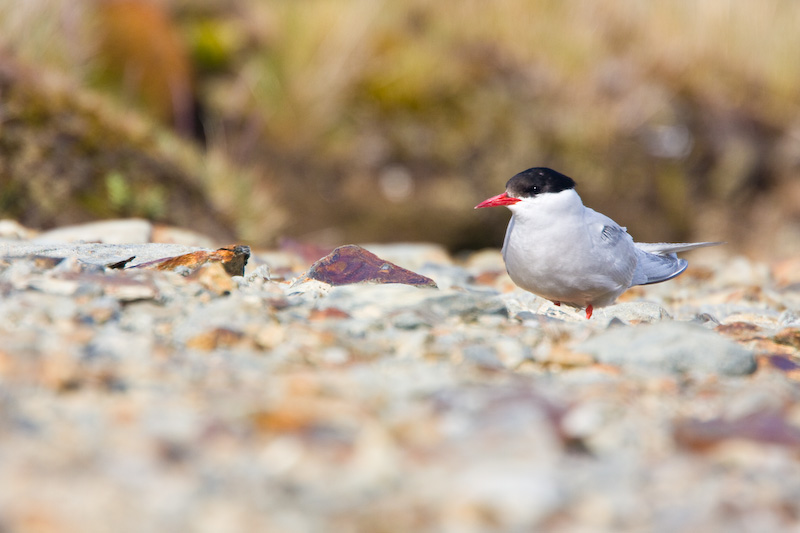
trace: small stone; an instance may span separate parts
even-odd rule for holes
[[[46,276],[47,277],[34,278],[30,279],[28,285],[30,288],[41,291],[45,293],[66,296],[71,296],[77,294],[81,286],[80,282],[74,279],[68,279]]]
[[[272,349],[284,342],[286,338],[286,332],[285,328],[278,324],[273,322],[259,328],[253,336],[253,340],[257,347],[264,349]]]
[[[348,350],[339,346],[335,346],[333,347],[328,347],[321,351],[320,356],[320,360],[326,364],[333,365],[339,365],[348,362],[350,358],[350,354]]]
[[[217,327],[191,337],[186,343],[186,347],[204,351],[208,351],[223,348],[229,348],[238,345],[244,338],[243,333],[226,327]]]
[[[544,353],[537,351],[536,356],[536,360],[540,362],[567,368],[583,367],[591,365],[595,362],[592,357],[585,353],[571,349],[562,343],[555,343]]]
[[[80,386],[81,381],[86,378],[82,374],[79,362],[74,355],[65,350],[56,350],[50,353],[44,354],[40,364],[40,368],[38,373],[41,384],[48,388],[58,391],[64,391],[73,390]]]
[[[717,326],[721,323],[716,317],[709,313],[699,313],[693,318],[692,322],[705,325]]]
[[[158,289],[151,279],[128,276],[105,276],[97,281],[103,292],[107,296],[122,302],[129,302],[145,300],[150,300],[158,298],[160,293]]]
[[[477,293],[453,292],[437,298],[432,298],[422,304],[424,308],[439,316],[456,316],[465,321],[473,321],[484,315],[498,315],[504,317],[508,317],[508,311],[503,300],[491,294]]]
[[[187,276],[187,280],[198,282],[207,290],[214,294],[219,295],[230,294],[234,288],[234,283],[231,277],[222,264],[214,262],[210,262],[203,265]]]
[[[271,278],[270,266],[263,264],[256,268],[251,272],[244,277],[244,282],[248,284],[260,283],[269,282]]]
[[[500,338],[493,342],[494,347],[498,358],[507,369],[517,369],[526,361],[531,360],[532,356],[531,349],[524,342],[520,342],[516,339],[505,337]]]
[[[99,298],[91,301],[88,306],[84,307],[79,314],[79,319],[84,322],[95,325],[102,325],[114,319],[118,318],[121,308],[119,301],[111,298]]]
[[[331,290],[331,285],[320,281],[303,278],[297,280],[288,288],[286,296],[291,300],[295,300],[295,303],[308,300],[313,300],[327,296]]]
[[[405,330],[411,330],[423,327],[431,327],[432,323],[416,311],[402,311],[391,318],[392,324],[397,328]]]
[[[346,312],[336,307],[329,307],[323,308],[312,309],[309,315],[309,320],[316,321],[331,319],[338,320],[350,318],[350,315]]]
[[[488,346],[476,344],[465,346],[462,350],[462,354],[464,362],[470,363],[480,368],[491,370],[498,370],[504,367],[498,358],[494,349]]]

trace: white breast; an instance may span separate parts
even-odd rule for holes
[[[548,299],[581,306],[591,304],[597,307],[610,304],[629,287],[636,267],[636,258],[632,238],[623,230],[603,233],[604,226],[619,228],[611,219],[584,207],[576,192],[571,189],[556,193],[545,194],[522,201],[510,207],[513,215],[506,233],[503,254],[510,277],[520,287]],[[613,233],[613,238],[609,238],[608,233]]]

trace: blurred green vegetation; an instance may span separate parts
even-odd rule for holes
[[[473,212],[473,204],[500,191],[508,177],[530,166],[550,166],[575,178],[585,202],[630,227],[637,240],[728,240],[732,249],[774,256],[800,252],[800,6],[792,0],[625,1],[545,0],[458,0],[393,2],[372,0],[170,0],[149,4],[142,0],[0,0],[0,55],[47,72],[58,71],[81,89],[107,98],[191,139],[194,119],[201,119],[206,148],[176,139],[160,144],[159,156],[183,168],[205,192],[208,204],[226,215],[241,238],[263,246],[282,234],[334,244],[359,241],[427,240],[441,242],[453,249],[499,246],[508,214]],[[136,180],[136,175],[115,167],[99,169],[111,212],[170,217],[169,186],[135,203],[115,176]],[[19,217],[4,198],[19,198],[24,176],[12,182],[4,175],[0,209]],[[34,108],[26,120],[39,120]]]

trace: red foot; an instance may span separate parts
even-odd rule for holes
[[[586,319],[590,319],[592,316],[593,311],[593,307],[591,304],[586,307]]]
[[[559,306],[561,305],[561,302],[559,301],[553,301],[554,305]]]

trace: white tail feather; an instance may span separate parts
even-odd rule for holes
[[[649,253],[662,255],[674,253],[683,252],[700,248],[714,246],[724,244],[723,242],[702,242],[698,243],[635,243],[636,247],[645,252]]]

